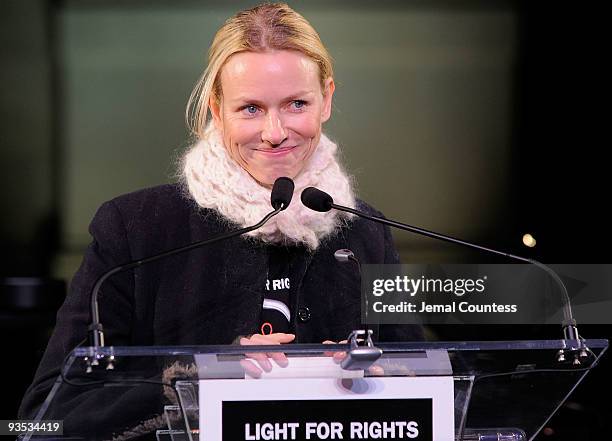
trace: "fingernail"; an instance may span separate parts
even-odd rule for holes
[[[248,371],[247,374],[254,378],[261,378],[261,371],[257,370],[259,371]]]

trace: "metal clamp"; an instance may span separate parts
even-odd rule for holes
[[[345,359],[341,363],[341,367],[346,370],[366,370],[376,362],[382,355],[383,351],[375,346],[372,340],[373,331],[368,329],[369,330],[356,330],[351,333],[348,338],[348,341],[350,348]]]

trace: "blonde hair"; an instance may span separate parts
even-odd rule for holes
[[[261,52],[268,50],[297,50],[312,59],[319,66],[319,74],[322,90],[324,89],[326,79],[333,76],[332,59],[316,31],[305,18],[284,3],[264,3],[250,9],[241,11],[227,20],[217,32],[209,49],[208,56],[208,64],[195,86],[188,101],[186,112],[187,125],[191,133],[198,139],[204,138],[210,98],[220,102],[222,96],[220,72],[231,55],[244,51]]]

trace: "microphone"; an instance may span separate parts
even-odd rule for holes
[[[148,257],[132,261],[112,268],[100,276],[95,283],[90,294],[90,306],[92,321],[88,329],[89,333],[90,346],[94,348],[92,360],[88,360],[88,372],[92,371],[91,367],[99,364],[97,359],[101,358],[98,349],[105,346],[103,327],[99,315],[98,294],[103,283],[113,275],[125,271],[159,260],[227,239],[241,235],[260,228],[272,218],[289,206],[293,196],[294,184],[290,178],[280,177],[274,183],[271,194],[271,204],[274,209],[256,224],[237,230],[228,232],[209,239],[202,240],[188,245],[176,248]],[[107,368],[113,370],[112,359]]]
[[[332,197],[327,193],[314,187],[308,187],[301,193],[301,201],[307,207],[320,212],[326,212],[334,209],[350,213],[369,220],[436,239],[457,244],[489,253],[532,264],[546,271],[560,287],[564,300],[563,309],[564,319],[562,323],[564,339],[577,341],[578,347],[582,346],[575,319],[574,319],[569,296],[566,286],[553,269],[538,261],[501,251],[489,248],[439,233],[372,215],[347,207],[335,204]],[[564,361],[564,354],[562,349],[558,355],[559,361]],[[580,356],[587,356],[586,351],[582,350]],[[579,365],[577,357],[574,362]]]
[[[301,200],[304,205],[309,208],[315,211],[322,212],[327,212],[334,208],[333,198],[327,193],[314,187],[308,187],[302,191],[301,196]]]
[[[348,339],[351,349],[347,352],[347,356],[341,363],[341,367],[346,370],[364,370],[368,368],[381,357],[383,351],[374,346],[372,339],[372,332],[369,328],[367,322],[368,300],[367,296],[364,297],[365,303],[366,319],[364,325],[364,330],[355,330],[349,335]],[[341,263],[353,262],[356,266],[359,274],[360,282],[362,277],[361,270],[361,266],[359,261],[350,249],[339,249],[334,254],[335,259]],[[363,342],[363,346],[359,346],[359,336]]]
[[[271,204],[274,209],[278,209],[285,210],[289,205],[292,199],[293,194],[294,190],[294,181],[287,177],[279,177],[274,183],[271,194]]]

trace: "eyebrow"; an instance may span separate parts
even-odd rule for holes
[[[250,103],[260,105],[264,103],[259,100],[250,98],[246,96],[241,96],[229,101],[232,103]],[[313,91],[301,91],[287,97],[282,100],[285,101],[290,101],[302,97],[313,94]]]

